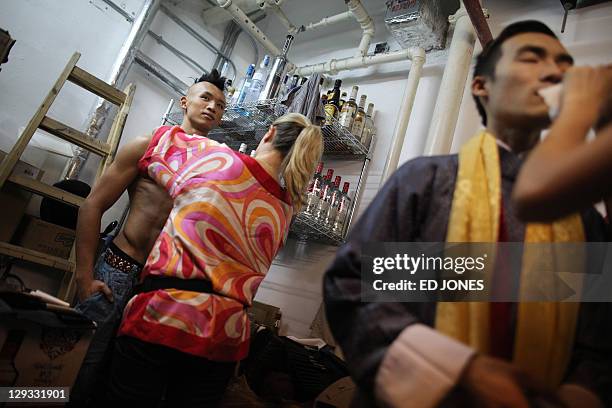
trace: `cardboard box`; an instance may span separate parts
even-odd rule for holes
[[[67,228],[43,221],[38,218],[30,216],[25,216],[23,228],[18,234],[18,245],[51,255],[68,259],[75,239],[75,231]]]
[[[277,335],[280,327],[281,313],[280,308],[270,305],[255,301],[254,300],[252,305],[247,312],[251,320],[256,323],[264,326],[271,330],[271,331]]]
[[[9,242],[12,238],[18,227],[32,194],[25,191],[10,183],[6,183],[0,192],[0,242]],[[34,179],[40,179],[43,172],[34,166],[19,160],[11,174],[23,176]],[[7,154],[0,150],[0,163]]]
[[[319,408],[348,408],[354,405],[353,400],[357,389],[355,384],[350,377],[343,377],[332,384],[328,387],[319,395],[315,401],[314,407]]]
[[[0,350],[5,358],[0,363],[0,386],[57,387],[71,387],[75,380],[95,329],[95,324],[68,308],[47,311],[46,303],[33,301],[26,295],[16,294],[10,295],[11,300],[7,300],[6,291],[0,294],[0,321]],[[23,307],[18,304],[25,298],[28,305]],[[15,296],[19,297],[15,303]]]

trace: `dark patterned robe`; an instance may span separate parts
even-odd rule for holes
[[[364,243],[376,241],[385,242],[445,242],[458,166],[458,154],[445,156],[423,157],[408,161],[392,175],[353,228],[346,243],[339,250],[324,278],[324,299],[329,325],[344,354],[352,376],[359,386],[364,406],[374,402],[375,378],[379,367],[389,347],[403,330],[414,323],[422,323],[433,327],[436,303],[364,303],[360,302],[361,288],[361,248]],[[602,399],[607,407],[612,405],[612,304],[583,303],[581,307],[574,350],[565,381],[584,386]],[[500,157],[502,184],[503,213],[508,242],[522,242],[525,234],[525,224],[517,219],[511,199],[511,193],[521,162],[518,156],[500,147]],[[587,241],[607,241],[604,220],[593,208],[582,213]]]

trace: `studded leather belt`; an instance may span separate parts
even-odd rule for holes
[[[139,272],[142,270],[142,264],[139,263],[119,249],[115,244],[111,242],[105,251],[104,256],[104,260],[106,263],[114,268],[126,273]]]

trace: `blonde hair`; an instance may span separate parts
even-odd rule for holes
[[[303,194],[309,181],[313,176],[316,165],[320,161],[323,150],[323,139],[320,127],[313,125],[307,117],[298,113],[288,113],[275,120],[273,125],[276,129],[276,134],[273,143],[273,147],[281,152],[284,156],[280,169],[280,174],[283,178],[288,192],[291,198],[294,210],[298,212],[304,203]]]

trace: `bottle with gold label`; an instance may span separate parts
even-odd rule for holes
[[[374,104],[369,102],[368,107],[366,114],[366,117],[364,130],[361,137],[361,143],[367,148],[369,148],[373,136],[375,132],[373,116],[374,116]]]
[[[347,96],[347,92],[345,91],[343,91],[340,98],[340,102],[339,106],[340,110],[340,112],[343,106],[346,101]]]
[[[365,126],[366,116],[365,110],[364,110],[367,97],[366,95],[361,95],[357,113],[356,113],[354,118],[352,127],[351,132],[356,138],[360,140]]]
[[[328,96],[327,104],[325,105],[325,109],[326,117],[324,125],[331,125],[333,122],[333,118],[337,119],[339,114],[340,88],[342,81],[338,79],[335,81],[334,88]],[[331,99],[330,95],[331,93]]]
[[[351,92],[349,101],[344,104],[341,112],[339,121],[341,126],[345,127],[350,131],[352,127],[354,117],[357,111],[356,99],[358,91],[358,86],[353,86]]]

